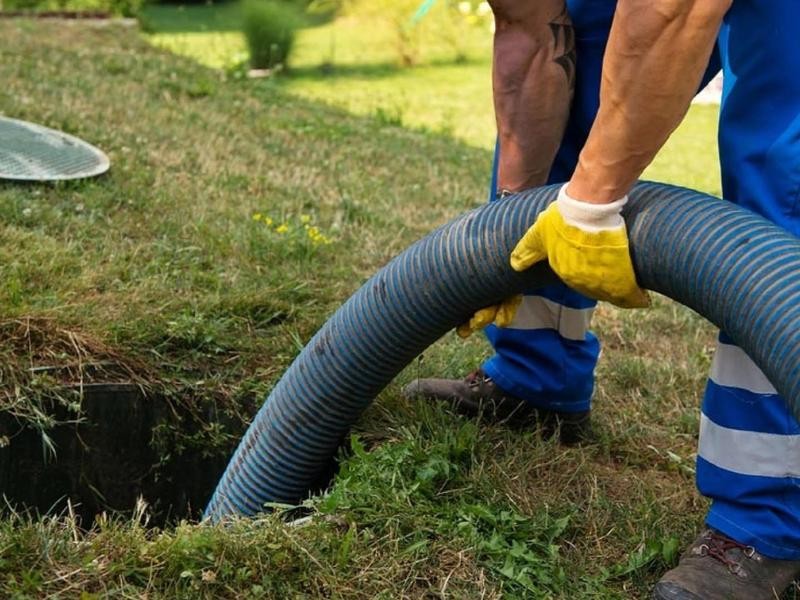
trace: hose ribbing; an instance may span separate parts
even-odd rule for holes
[[[323,473],[341,440],[371,401],[411,360],[449,330],[466,320],[474,311],[528,288],[543,286],[556,280],[549,268],[540,264],[524,273],[515,273],[507,263],[511,250],[535,218],[557,194],[557,186],[546,186],[517,194],[466,213],[408,248],[364,284],[330,319],[309,342],[272,391],[243,438],[205,511],[212,521],[238,514],[253,515],[267,502],[298,502]],[[800,240],[764,219],[730,203],[693,191],[663,184],[639,183],[632,192],[624,214],[629,230],[633,262],[640,284],[690,307],[727,332],[759,366],[800,419]]]

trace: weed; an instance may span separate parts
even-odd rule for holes
[[[322,247],[332,244],[334,240],[329,234],[324,234],[318,226],[312,223],[312,216],[305,214],[293,217],[275,218],[256,212],[252,217],[257,229],[252,244],[254,254],[265,256],[278,256],[284,258],[303,260],[310,260],[318,255]]]

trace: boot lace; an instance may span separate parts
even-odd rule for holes
[[[745,574],[741,563],[728,554],[732,550],[739,549],[744,557],[752,559],[756,552],[754,547],[746,545],[731,539],[718,532],[711,530],[704,537],[705,542],[698,547],[697,552],[702,556],[708,556],[724,564],[732,574],[744,577]]]
[[[487,376],[481,369],[476,369],[467,375],[465,379],[466,383],[471,387],[475,387],[480,385],[484,383],[488,383],[492,381],[491,377]]]

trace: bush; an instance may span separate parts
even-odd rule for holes
[[[294,43],[296,32],[301,25],[301,15],[293,4],[272,0],[245,0],[243,7],[243,28],[250,54],[250,61],[253,68],[266,69],[280,66],[285,68]]]

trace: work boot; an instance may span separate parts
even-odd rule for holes
[[[777,600],[800,573],[800,561],[780,560],[765,557],[753,548],[735,541],[713,529],[706,529],[681,558],[678,566],[666,573],[656,585],[651,596],[652,600]]]
[[[551,437],[558,433],[561,443],[572,444],[588,440],[591,431],[590,411],[572,413],[538,409],[529,403],[506,393],[487,375],[480,368],[461,380],[431,378],[414,380],[404,388],[403,395],[410,399],[421,397],[429,400],[440,401],[450,405],[456,412],[471,417],[481,417],[493,422],[502,422],[515,428],[532,427],[538,426],[546,437]]]

